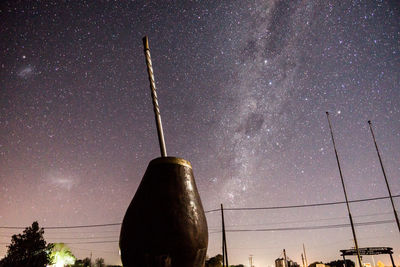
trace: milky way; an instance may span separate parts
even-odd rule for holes
[[[147,34],[149,38],[168,153],[191,161],[205,210],[217,209],[222,202],[225,207],[265,207],[343,201],[344,197],[325,113],[330,112],[349,200],[388,196],[367,121],[372,121],[393,195],[400,195],[400,49],[400,7],[396,1],[257,1],[174,2],[161,1],[27,2],[3,1],[0,5],[1,52],[0,85],[0,226],[28,226],[36,219],[42,227],[120,223],[149,161],[159,156],[159,152],[141,38]],[[227,237],[230,262],[248,264],[248,255],[254,255],[255,266],[272,266],[284,247],[291,259],[301,263],[302,243],[307,247],[308,262],[340,259],[339,250],[354,246],[349,226],[336,229],[251,232],[229,232]],[[349,222],[344,204],[310,208],[226,212],[227,229],[263,229],[345,224]],[[356,227],[360,246],[387,246],[395,248],[395,260],[398,265],[400,244],[389,199],[350,204],[356,223],[372,222],[376,224]],[[46,230],[46,241],[67,243],[77,257],[104,257],[107,263],[118,264],[119,225],[103,228]],[[221,249],[220,216],[219,212],[207,212],[210,235],[208,256],[216,255]],[[0,229],[0,258],[4,255],[11,236],[21,230]],[[399,210],[400,202],[397,196],[394,203]],[[389,264],[387,257],[375,258]]]

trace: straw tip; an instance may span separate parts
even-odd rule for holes
[[[149,44],[147,35],[146,37],[145,35],[142,39],[145,51],[147,49],[149,49]]]

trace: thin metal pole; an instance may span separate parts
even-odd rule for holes
[[[389,185],[386,174],[383,164],[378,147],[376,141],[374,133],[372,128],[372,124],[370,120],[368,122],[370,130],[372,135],[376,150],[379,160],[383,174],[387,187],[393,210],[398,228],[400,234],[400,225],[398,215],[394,205],[394,203]]]
[[[155,83],[153,69],[152,65],[150,52],[148,39],[147,35],[143,38],[144,52],[146,58],[147,70],[149,78],[151,93],[154,110],[156,123],[159,142],[161,155],[162,157],[166,157],[167,155],[166,148],[163,131],[160,112],[160,108],[159,108],[157,96]]]
[[[306,267],[305,264],[303,253],[301,253],[302,263],[303,267]]]
[[[225,267],[225,247],[224,240],[222,240],[222,267]]]
[[[337,162],[341,180],[342,185],[345,197],[347,208],[351,226],[356,250],[359,264],[359,267],[362,267],[361,258],[360,256],[358,244],[356,234],[352,217],[347,196],[346,190],[342,173],[337,151],[336,146],[334,139],[333,132],[331,124],[329,117],[329,112],[326,112],[327,117],[331,135],[334,149]]]
[[[392,264],[393,267],[396,267],[394,262],[392,254],[394,253],[392,252],[393,253],[389,253]]]
[[[305,246],[303,242],[303,250],[305,259],[306,267],[308,267],[307,256],[306,255]]]
[[[285,263],[285,267],[290,267],[288,265],[286,253],[285,249],[283,249],[284,259]]]
[[[225,247],[224,245],[225,251],[225,258],[226,266],[229,267],[228,260],[227,245],[226,238],[226,234],[225,236],[225,240],[224,238]]]
[[[223,207],[221,203],[221,214],[222,220],[221,218],[222,234],[222,267],[225,267],[225,237],[224,224]]]
[[[227,246],[226,239],[225,225],[224,218],[224,214],[223,205],[221,202],[221,207],[222,225],[222,243],[223,261],[223,267],[225,266],[229,267],[228,260]],[[226,266],[225,264],[226,262]]]

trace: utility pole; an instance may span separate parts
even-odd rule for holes
[[[305,267],[304,256],[303,258],[303,253],[301,253],[301,255],[303,267]]]
[[[285,266],[286,267],[290,267],[288,265],[286,253],[285,249],[283,249],[284,258]]]
[[[340,176],[343,190],[344,192],[347,208],[353,236],[359,264],[359,267],[362,267],[361,257],[359,251],[356,234],[352,217],[347,196],[346,190],[342,173],[339,159],[333,134],[333,132],[331,124],[329,117],[329,112],[326,112],[328,122],[332,139],[335,154],[339,171]]]
[[[253,267],[253,255],[249,255],[249,261],[250,267]]]
[[[379,160],[383,174],[387,187],[393,210],[396,221],[398,228],[400,234],[400,224],[397,212],[395,208],[392,196],[387,178],[386,173],[384,169],[383,164],[381,157],[376,141],[374,133],[372,128],[372,124],[370,120],[368,122],[370,130],[372,135],[376,150]]]
[[[306,255],[305,246],[303,242],[303,249],[305,261],[306,266],[304,267],[308,267],[307,256]]]
[[[222,225],[222,244],[223,262],[223,267],[229,267],[228,260],[227,247],[226,238],[225,225],[224,218],[223,205],[221,202],[221,207]],[[225,264],[226,262],[226,266]]]

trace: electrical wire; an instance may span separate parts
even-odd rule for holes
[[[231,208],[224,208],[224,210],[228,211],[232,211],[263,210],[285,209],[294,208],[299,208],[310,207],[325,206],[332,205],[345,204],[345,201],[338,201],[336,202],[316,203],[312,204],[294,205],[282,206],[260,207],[253,207]],[[63,229],[89,228],[101,227],[118,226],[122,223],[108,223],[106,224],[93,224],[87,225],[65,226],[46,226],[41,228],[46,230]],[[349,201],[349,203],[353,203],[371,201],[387,199],[390,197],[377,197],[375,198],[369,198],[365,199],[353,200]],[[0,229],[24,229],[27,227],[9,226],[0,226]],[[220,211],[220,209],[214,209],[212,210],[205,211],[205,213]],[[400,197],[400,195],[393,195],[394,198]]]
[[[324,229],[341,228],[348,227],[351,225],[349,224],[336,224],[334,225],[330,225],[312,226],[296,227],[276,228],[255,229],[236,229],[226,230],[226,232],[260,232],[279,231],[283,231],[304,230],[311,230]],[[366,226],[371,225],[386,224],[396,222],[393,220],[385,220],[381,221],[376,221],[357,223],[353,224],[356,226]]]
[[[311,207],[326,206],[331,205],[346,204],[346,202],[344,201],[338,201],[336,202],[317,203],[311,204],[295,205],[281,206],[261,207],[252,207],[232,208],[224,208],[224,211],[233,211],[252,210],[268,210],[281,209],[300,208]],[[387,196],[385,197],[379,197],[363,199],[355,200],[350,200],[349,203],[353,203],[369,201],[381,200],[391,198]],[[220,211],[220,209],[215,209],[211,210],[205,211],[205,213]],[[392,198],[400,197],[400,195],[393,195]]]
[[[343,216],[339,217],[333,217],[316,219],[304,220],[283,221],[273,222],[269,223],[255,224],[239,224],[231,225],[231,227],[255,226],[278,225],[296,223],[303,223],[321,221],[344,220],[342,219],[344,219],[348,220],[348,216]],[[391,212],[374,213],[370,214],[366,214],[353,216],[353,218],[369,217],[373,216],[386,215],[393,214],[392,210]],[[209,230],[213,230],[220,229],[220,226],[209,226],[208,228]]]
[[[300,227],[295,227],[275,228],[253,229],[236,229],[226,230],[226,232],[261,232],[282,231],[305,230],[331,229],[336,228],[341,228],[350,227],[350,224],[335,224],[333,225],[308,226]],[[120,241],[116,240],[102,240],[100,241],[96,241],[74,242],[64,242],[67,244],[91,244],[116,243]],[[355,223],[355,226],[365,226],[382,224],[386,224],[396,222],[393,220],[385,220],[381,221],[374,221],[358,223]],[[210,232],[210,234],[220,233],[222,231],[217,231],[215,232]],[[6,245],[10,243],[0,243],[0,244],[4,244]]]
[[[63,229],[68,229],[85,228],[104,227],[115,226],[123,224],[121,223],[109,223],[105,224],[97,224],[85,225],[67,226],[49,226],[41,227],[46,230]],[[0,229],[25,229],[26,227],[5,226],[4,226],[0,226]]]
[[[95,241],[79,242],[66,242],[66,244],[87,244],[102,243],[115,243],[120,241],[118,240],[112,240],[108,241]]]

